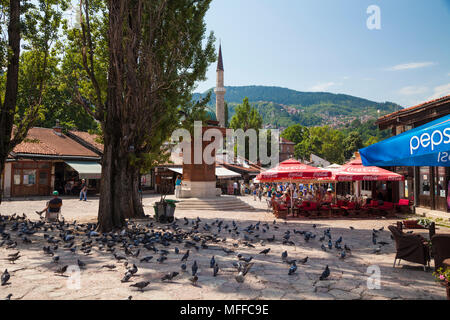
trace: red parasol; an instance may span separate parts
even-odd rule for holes
[[[343,165],[339,170],[333,172],[333,178],[337,181],[403,181],[404,177],[401,175],[378,167],[372,166],[363,166],[362,163],[361,158],[357,158]]]
[[[278,166],[273,168],[266,171],[260,173],[256,178],[262,182],[280,182],[285,181],[289,182],[295,180],[315,180],[313,179],[332,177],[332,171],[327,170],[306,165],[294,159],[290,159],[280,163]]]

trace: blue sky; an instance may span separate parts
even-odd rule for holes
[[[206,18],[208,31],[214,31],[218,45],[221,38],[223,54],[226,86],[256,85],[274,85],[301,91],[324,91],[349,94],[380,102],[391,101],[406,107],[450,93],[450,0],[370,0],[213,0]],[[380,7],[381,30],[369,30],[366,23],[369,16],[367,9],[371,4]],[[208,81],[200,82],[195,92],[202,92],[215,86],[215,64],[208,69]]]

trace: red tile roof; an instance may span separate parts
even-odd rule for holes
[[[63,134],[57,135],[53,129],[43,128],[31,128],[28,133],[27,138],[13,149],[13,153],[18,154],[36,155],[63,156],[93,157],[98,158],[98,155],[84,146]]]
[[[100,152],[103,152],[104,147],[102,143],[98,142],[99,138],[100,137],[96,134],[91,134],[87,132],[72,130],[68,132],[78,138],[92,147],[96,149]]]
[[[390,114],[385,115],[379,118],[378,121],[382,121],[385,119],[390,118],[397,115],[402,113],[405,112],[420,108],[430,104],[430,105],[441,101],[448,100],[450,99],[450,95],[449,95],[436,99],[424,102],[420,104],[410,107],[399,110]]]

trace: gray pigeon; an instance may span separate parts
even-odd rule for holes
[[[1,277],[1,286],[2,286],[6,285],[9,279],[10,279],[10,275],[7,270],[6,268],[5,270]]]

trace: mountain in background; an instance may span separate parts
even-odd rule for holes
[[[225,100],[228,104],[229,112],[229,120],[234,114],[235,107],[241,103],[246,96],[254,107],[255,106],[263,118],[263,122],[266,127],[284,128],[294,124],[300,124],[306,126],[315,126],[328,125],[335,128],[341,128],[356,120],[363,122],[394,112],[403,108],[399,105],[391,102],[380,103],[349,95],[343,94],[336,94],[325,92],[301,92],[285,88],[264,86],[230,86],[226,88]],[[208,105],[211,110],[215,112],[215,95],[212,91],[211,99]],[[209,90],[204,93],[194,93],[193,99],[198,100],[205,96]]]

